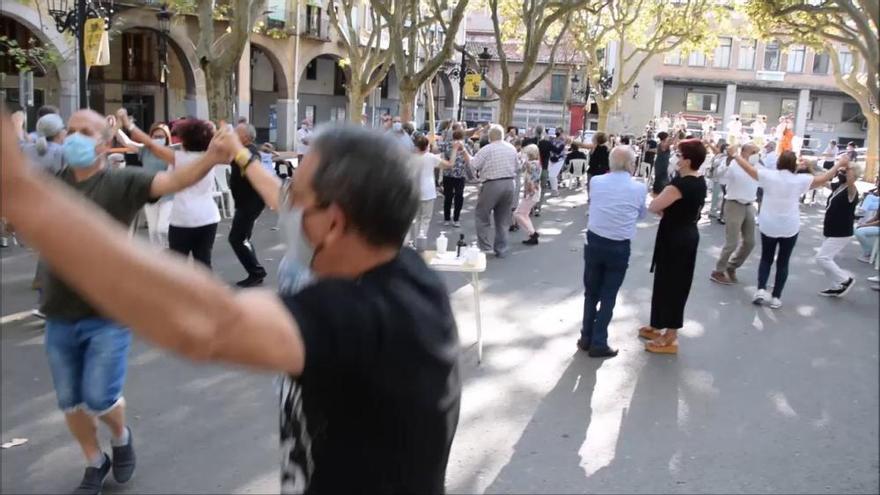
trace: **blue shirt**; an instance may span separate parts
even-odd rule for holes
[[[590,199],[588,225],[588,230],[602,237],[613,240],[628,240],[634,238],[636,231],[636,222],[645,216],[647,209],[645,202],[647,190],[646,186],[634,180],[628,172],[618,171],[607,174],[594,176],[590,184]]]

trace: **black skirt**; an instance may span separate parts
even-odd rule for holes
[[[657,329],[678,329],[683,327],[684,310],[692,284],[699,241],[699,233],[695,225],[674,229],[658,229],[652,268],[654,272],[653,292],[651,306],[650,326]]]

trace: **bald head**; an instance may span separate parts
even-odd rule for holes
[[[747,157],[751,155],[759,152],[760,150],[757,145],[753,143],[749,143],[742,146],[741,150],[741,154],[745,157]]]
[[[112,130],[109,126],[105,117],[94,111],[89,109],[83,109],[73,113],[68,121],[68,134],[79,133],[96,139],[100,145],[105,143],[112,138]]]
[[[631,147],[627,146],[618,146],[613,148],[609,157],[609,168],[611,172],[624,171],[631,173],[634,169],[635,158],[635,154]]]

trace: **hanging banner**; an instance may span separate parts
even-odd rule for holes
[[[465,77],[464,94],[465,98],[480,98],[480,91],[482,82],[482,78],[480,74],[467,74]]]
[[[86,20],[84,27],[85,60],[87,67],[109,65],[110,61],[109,38],[105,25],[104,20],[99,18],[91,18]]]

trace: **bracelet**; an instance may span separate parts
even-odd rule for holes
[[[251,153],[247,148],[243,148],[237,152],[234,158],[234,160],[241,169],[243,173],[251,161]]]

